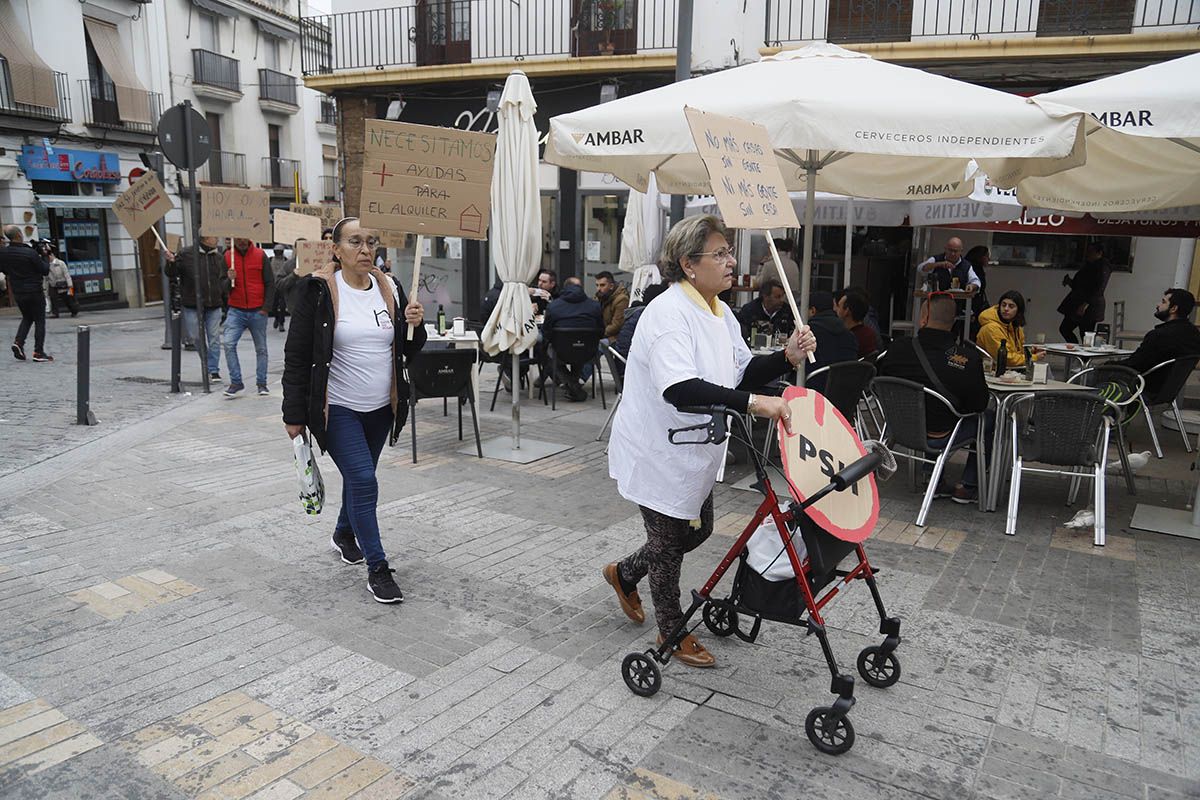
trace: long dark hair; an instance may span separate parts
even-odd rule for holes
[[[1020,292],[1014,290],[1010,290],[1003,293],[1000,297],[997,303],[997,316],[1001,324],[1013,324],[1019,327],[1024,327],[1026,323],[1025,314],[1025,300],[1023,296]],[[1010,300],[1016,305],[1018,310],[1016,316],[1011,323],[1005,323],[1002,316],[1000,316],[999,304],[1006,299]]]

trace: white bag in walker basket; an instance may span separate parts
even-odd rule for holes
[[[773,582],[795,578],[795,573],[785,551],[783,543],[774,520],[769,515],[747,541],[747,565],[767,580]],[[798,526],[790,536],[799,561],[803,562],[807,555],[807,548]]]
[[[292,439],[297,477],[299,485],[299,497],[306,514],[315,515],[321,512],[325,497],[325,488],[308,435],[304,432]]]

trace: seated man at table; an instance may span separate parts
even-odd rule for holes
[[[845,326],[855,337],[857,344],[857,357],[862,358],[878,352],[881,348],[878,333],[865,323],[870,307],[866,294],[856,287],[850,287],[838,293],[841,297],[835,297],[835,310]]]
[[[547,345],[551,343],[555,329],[585,329],[594,330],[599,334],[603,334],[604,324],[600,303],[584,294],[582,281],[575,276],[566,279],[562,294],[550,303],[547,309],[542,330],[543,340]],[[586,399],[586,391],[582,388],[583,368],[570,368],[560,365],[559,372],[555,377],[564,388],[570,400],[578,402]],[[543,363],[543,375],[549,370],[548,357]]]
[[[791,334],[795,326],[792,312],[787,302],[784,288],[781,282],[775,279],[767,279],[760,284],[758,297],[744,304],[738,311],[737,316],[742,328],[743,338],[749,338],[750,332],[765,327],[772,333]]]
[[[952,331],[956,316],[956,303],[948,296],[935,294],[924,302],[921,308],[917,337],[894,340],[886,354],[876,365],[881,375],[909,380],[930,388],[945,397],[961,414],[977,414],[987,409],[988,393],[980,356],[974,345],[958,343]],[[929,451],[940,452],[951,444],[948,438],[958,419],[943,405],[932,398],[926,398],[926,422]],[[952,491],[944,481],[935,491],[935,497],[951,497],[956,503],[969,504],[978,499],[978,471],[975,456],[969,457],[960,482]],[[973,416],[963,420],[954,446],[975,440],[980,417]],[[985,441],[990,444],[992,420],[986,418]],[[919,358],[918,347],[929,367]]]
[[[858,343],[854,334],[847,328],[835,311],[832,293],[825,291],[814,291],[810,295],[807,323],[812,330],[816,340],[815,361],[809,363],[806,369],[809,374],[823,367],[842,362],[853,361],[858,358]],[[821,374],[807,380],[807,387],[823,393],[825,387],[825,375]]]
[[[1200,355],[1200,333],[1189,318],[1196,305],[1195,297],[1188,290],[1177,288],[1165,291],[1153,315],[1162,322],[1146,334],[1142,342],[1134,353],[1125,359],[1115,362],[1144,373],[1159,363],[1183,356]],[[1146,380],[1145,393],[1151,396],[1156,395],[1167,378],[1169,371],[1165,368],[1154,373]]]

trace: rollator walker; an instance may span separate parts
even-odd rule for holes
[[[632,693],[652,697],[662,686],[662,671],[679,642],[699,625],[691,622],[699,610],[708,629],[718,637],[736,636],[746,642],[756,641],[763,620],[801,627],[817,637],[832,677],[830,691],[837,696],[832,705],[814,707],[805,719],[805,732],[816,749],[835,756],[851,749],[856,735],[848,714],[854,704],[854,676],[840,672],[820,611],[852,581],[866,582],[880,619],[881,644],[864,647],[857,659],[857,671],[868,684],[884,689],[900,679],[901,667],[895,652],[900,642],[900,618],[888,616],[862,542],[872,533],[878,518],[878,495],[873,472],[886,479],[896,470],[895,460],[885,446],[873,441],[869,452],[850,424],[819,392],[792,386],[783,395],[790,404],[794,435],[788,436],[780,423],[777,427],[788,493],[781,499],[772,486],[763,457],[754,446],[745,417],[722,406],[687,407],[682,412],[709,415],[708,422],[669,431],[670,443],[680,445],[723,444],[729,436],[728,417],[734,420],[753,459],[758,489],[765,495],[754,516],[701,589],[691,591],[692,601],[682,620],[660,646],[626,655],[621,665],[622,677]],[[762,532],[791,566],[790,578],[780,581],[767,580],[748,563],[750,538],[764,525],[778,535]],[[729,596],[722,599],[712,593],[734,562],[738,562]],[[848,569],[839,569],[839,564],[853,553],[857,561]],[[848,465],[838,459],[836,453],[851,454]]]

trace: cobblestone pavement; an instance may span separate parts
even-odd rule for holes
[[[115,381],[122,376],[163,376],[156,321],[112,328],[101,335],[112,360],[100,367],[121,410],[96,409],[104,424],[72,440],[60,383],[39,365],[4,365],[0,397],[12,423],[0,428],[7,475],[0,478],[0,796],[7,798],[658,798],[1179,798],[1200,796],[1200,702],[1193,674],[1200,657],[1200,542],[1125,531],[1135,500],[1181,505],[1189,475],[1178,467],[1138,481],[1137,499],[1110,480],[1109,546],[1092,549],[1090,533],[1063,529],[1065,483],[1026,477],[1018,536],[1002,535],[1004,517],[938,501],[924,530],[912,527],[918,500],[899,479],[885,485],[881,525],[868,544],[890,612],[903,616],[902,677],[890,690],[856,685],[856,745],[839,758],[818,754],[802,731],[809,709],[829,703],[829,677],[815,640],[768,622],[755,645],[698,632],[719,660],[713,671],[668,665],[661,692],[649,699],[630,695],[619,677],[620,657],[651,642],[652,626],[636,627],[621,615],[598,569],[637,545],[642,536],[637,510],[619,498],[606,474],[600,403],[525,406],[526,435],[574,445],[568,452],[524,467],[457,454],[457,423],[434,402],[421,403],[417,464],[406,446],[386,450],[381,465],[381,522],[406,603],[380,607],[367,595],[363,568],[342,565],[327,544],[338,503],[311,519],[301,513],[276,397],[170,399],[160,386]],[[717,533],[685,562],[683,586],[699,586],[754,509],[756,495],[722,485],[716,493]],[[829,606],[830,639],[844,670],[879,635],[868,595],[856,584]],[[485,438],[507,430],[507,409],[481,418]],[[329,496],[338,498],[338,473],[323,459]],[[9,455],[14,427],[30,457]],[[34,391],[48,403],[21,404]]]

